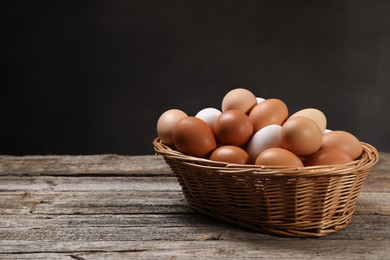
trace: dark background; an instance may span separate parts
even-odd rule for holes
[[[161,113],[170,108],[179,108],[192,115],[204,107],[219,107],[223,96],[228,90],[241,86],[249,89],[258,96],[266,98],[276,97],[285,101],[291,113],[307,107],[316,107],[327,115],[329,128],[349,131],[363,141],[373,144],[381,151],[390,151],[389,119],[390,103],[390,1],[335,1],[214,1],[208,0],[186,1],[181,0],[101,1],[26,1],[8,0],[1,3],[2,30],[1,67],[1,117],[0,154],[96,154],[101,153],[134,154],[153,154],[152,142],[156,134],[156,122]]]

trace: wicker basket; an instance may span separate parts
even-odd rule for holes
[[[318,166],[298,168],[284,167],[267,167],[251,165],[236,165],[217,162],[185,155],[165,145],[157,138],[153,142],[156,153],[162,155],[176,176],[182,188],[185,197],[188,203],[195,211],[206,214],[256,230],[260,232],[286,236],[305,237],[320,237],[338,231],[349,225],[353,215],[356,201],[370,169],[379,159],[378,151],[371,145],[362,142],[364,150],[361,158],[348,164],[331,166]]]

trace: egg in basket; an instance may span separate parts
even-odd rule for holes
[[[358,195],[371,167],[379,160],[379,154],[374,147],[361,141],[351,133],[342,130],[332,131],[327,129],[327,119],[323,112],[315,108],[305,108],[289,116],[288,106],[281,100],[275,98],[267,99],[257,98],[250,90],[238,88],[230,91],[223,97],[221,109],[211,108],[202,109],[194,116],[188,116],[185,112],[178,109],[170,109],[162,114],[157,123],[158,138],[153,141],[155,151],[163,157],[178,179],[188,204],[196,211],[260,231],[266,233],[289,236],[322,236],[342,229],[350,223]]]

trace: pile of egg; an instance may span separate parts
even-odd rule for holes
[[[363,149],[361,142],[351,133],[344,131],[331,131],[326,128],[327,120],[323,112],[315,108],[307,108],[299,111],[289,116],[288,108],[282,100],[274,98],[268,99],[257,98],[251,91],[243,88],[237,88],[227,92],[222,101],[221,111],[215,108],[204,108],[194,116],[189,116],[184,112],[178,109],[171,109],[164,112],[159,118],[157,124],[157,132],[160,139],[163,143],[187,155],[223,162],[235,164],[253,164],[267,166],[289,166],[296,167],[343,164],[357,159],[361,156]]]

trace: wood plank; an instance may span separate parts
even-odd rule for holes
[[[359,195],[355,209],[355,214],[360,214],[379,215],[383,215],[390,216],[390,193],[367,193],[363,192]]]
[[[138,175],[142,174],[155,175],[161,175],[172,174],[170,169],[166,164],[161,156],[135,156],[113,155],[92,155],[70,156],[0,156],[0,175],[75,175],[96,175],[100,176],[107,175]]]
[[[123,214],[146,213],[187,213],[191,210],[185,200],[183,194],[179,191],[112,191],[76,192],[2,192],[0,203],[0,214],[9,214],[13,215],[20,214],[39,214],[58,215],[63,214],[67,215],[72,214]],[[390,216],[390,193],[361,193],[358,198],[356,208],[356,214],[372,214]]]
[[[23,214],[33,214],[64,215],[83,214],[87,215],[92,214],[129,214],[152,213],[186,213],[192,210],[187,205],[181,192],[177,191],[158,191],[154,192],[144,191],[97,191],[93,192],[2,192],[0,203],[0,214],[8,214],[12,215]]]
[[[33,214],[27,215],[0,215],[1,225],[0,230],[5,229],[19,228],[24,229],[34,229],[38,227],[43,227],[51,229],[69,227],[76,228],[89,226],[94,228],[115,226],[116,227],[145,227],[149,226],[170,227],[181,227],[188,226],[197,227],[215,225],[228,226],[225,223],[210,217],[204,217],[193,212],[189,212],[188,214],[137,214],[115,215],[109,214],[83,215],[37,215]]]
[[[76,241],[62,242],[42,242],[20,241],[18,247],[10,241],[0,241],[1,248],[0,259],[80,259],[172,259],[293,259],[346,259],[387,259],[390,254],[389,240],[378,241],[372,240],[352,240],[348,241],[332,240],[325,242],[321,239],[289,239],[284,241],[266,240],[230,241],[218,240],[196,241],[178,241],[174,243],[170,241],[149,241],[145,242],[131,241],[92,241],[81,243]],[[20,252],[14,250],[20,248]]]
[[[387,171],[386,176],[387,177],[380,177],[371,175],[371,174],[367,177],[362,189],[363,192],[376,192],[389,193],[390,191],[390,175]]]
[[[87,176],[79,177],[43,176],[0,176],[0,191],[71,191],[129,191],[144,191],[148,190],[153,191],[181,191],[181,188],[175,176],[168,175],[170,176],[149,176],[145,177],[141,176],[137,177],[132,176],[120,177],[116,176],[104,177],[95,177]]]
[[[90,175],[125,175],[156,174],[160,175],[171,174],[170,170],[161,156],[151,156],[153,155],[139,156],[109,155],[93,155],[71,156],[59,156],[51,155],[49,156],[0,156],[0,175]],[[387,173],[390,166],[390,153],[381,153],[379,162],[372,170],[371,178],[389,178]]]
[[[84,191],[95,191],[99,190],[104,191],[115,190],[119,191],[124,190],[182,190],[177,180],[173,175],[161,176],[124,176],[107,176],[103,177],[87,176],[62,177],[62,176],[0,176],[0,191]],[[363,192],[377,192],[390,193],[390,173],[387,178],[374,178],[370,176],[367,179],[363,187]]]
[[[81,242],[90,241],[140,241],[159,240],[182,241],[215,240],[231,240],[235,241],[242,240],[285,240],[290,238],[266,235],[213,218],[192,213],[194,214],[166,214],[155,215],[148,214],[126,215],[113,215],[65,216],[60,217],[44,215],[27,217],[28,216],[0,216],[0,221],[5,224],[0,229],[0,241],[10,240],[15,241],[23,240],[40,241],[72,241],[76,240]],[[321,238],[323,240],[347,240],[351,239],[366,240],[390,240],[389,216],[371,215],[355,215],[351,224],[345,229]]]
[[[175,176],[154,176],[153,178],[149,176],[146,177],[142,176],[136,177],[132,176],[120,177],[116,176],[99,178],[87,176],[81,177],[42,176],[26,176],[22,177],[18,176],[0,176],[0,191],[77,191],[121,191],[132,190],[171,191],[180,191],[181,188]],[[362,193],[390,193],[390,180],[383,178],[368,178],[362,189]]]

